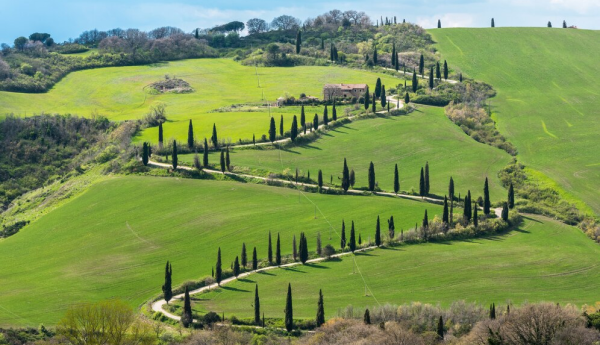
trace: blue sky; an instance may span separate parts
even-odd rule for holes
[[[564,18],[568,24],[588,29],[600,29],[600,0],[431,0],[357,1],[353,0],[341,1],[304,0],[300,1],[264,0],[222,0],[218,1],[194,0],[164,1],[148,0],[77,0],[34,1],[30,0],[0,0],[0,43],[12,43],[17,36],[27,36],[33,32],[48,32],[59,42],[77,37],[82,31],[92,29],[107,30],[115,27],[148,30],[162,26],[175,26],[187,31],[197,27],[204,28],[234,20],[245,21],[254,17],[262,18],[270,22],[276,15],[289,14],[304,20],[335,8],[343,11],[350,9],[364,11],[373,18],[396,16],[421,25],[427,28],[435,26],[439,17],[444,27],[477,27],[488,26],[491,18],[495,18],[496,26],[545,26],[549,19],[555,27],[561,25]]]

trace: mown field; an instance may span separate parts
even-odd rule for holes
[[[600,52],[600,31],[535,28],[489,28],[485,29],[447,29],[431,31],[443,58],[469,76],[492,84],[499,94],[491,103],[500,131],[517,146],[521,161],[559,183],[567,199],[574,201],[583,200],[590,208],[580,207],[600,216],[600,156],[597,151],[600,141],[600,86],[598,56]]]
[[[199,313],[210,311],[225,312],[226,316],[253,317],[254,287],[258,283],[261,307],[267,318],[282,318],[288,282],[292,284],[294,318],[315,318],[319,288],[323,290],[326,318],[334,317],[338,309],[352,304],[356,309],[387,304],[400,304],[418,301],[446,306],[459,299],[484,304],[511,302],[515,303],[547,301],[580,305],[594,303],[600,299],[597,293],[600,286],[600,266],[597,259],[600,254],[600,248],[577,229],[540,217],[527,218],[522,228],[504,235],[458,242],[404,246],[360,253],[355,256],[362,278],[350,256],[339,260],[275,270],[249,276],[210,292],[193,296],[194,310]],[[370,291],[366,297],[363,276]]]
[[[317,231],[322,234],[323,245],[330,243],[340,246],[335,231],[340,231],[342,219],[355,220],[357,232],[366,240],[374,235],[377,215],[381,215],[384,223],[389,216],[394,215],[397,229],[411,227],[422,220],[425,208],[431,217],[441,214],[441,206],[395,198],[352,196],[331,196],[298,192],[291,189],[233,182],[151,177],[117,177],[91,186],[85,193],[39,219],[14,236],[0,240],[0,262],[5,263],[0,271],[0,326],[32,326],[56,324],[71,303],[121,298],[135,307],[160,294],[164,276],[164,265],[167,260],[172,261],[174,285],[209,276],[216,261],[217,248],[222,247],[224,267],[228,266],[241,251],[242,243],[247,243],[250,257],[252,248],[256,245],[259,258],[267,258],[268,231],[272,231],[274,246],[277,232],[281,233],[283,255],[292,253],[292,236],[306,232],[310,249],[315,248]]]
[[[233,104],[260,102],[264,98],[274,103],[278,97],[288,94],[297,98],[303,93],[321,98],[322,86],[327,83],[368,83],[373,89],[378,75],[389,88],[401,83],[400,79],[386,75],[379,75],[370,72],[334,67],[259,68],[243,66],[230,59],[195,59],[142,66],[103,68],[71,73],[46,94],[25,94],[0,92],[0,115],[11,113],[23,116],[44,112],[51,113],[68,113],[90,116],[94,111],[113,120],[139,119],[148,112],[151,106],[161,102],[166,104],[169,122],[164,126],[165,139],[187,140],[187,128],[189,119],[193,119],[196,136],[200,139],[211,136],[213,123],[217,125],[219,138],[232,140],[251,139],[254,133],[257,138],[268,132],[269,118],[268,109],[258,112],[235,112],[215,113],[210,111]],[[166,74],[186,80],[197,91],[187,94],[151,94],[144,89],[148,85],[164,78]],[[157,142],[157,128],[142,132],[137,141]],[[288,110],[280,112],[273,108],[272,113],[278,117],[282,113],[289,125],[293,114],[299,115],[299,109],[294,113]],[[258,85],[256,72],[260,80],[261,89]]]
[[[405,116],[359,120],[329,131],[316,141],[311,143],[281,150],[270,147],[254,150],[234,150],[231,156],[231,163],[236,169],[253,171],[263,174],[268,172],[281,174],[286,171],[293,175],[298,167],[301,176],[310,173],[312,179],[316,181],[319,168],[323,171],[325,183],[329,183],[332,175],[335,184],[339,186],[344,158],[346,158],[350,169],[354,169],[356,174],[356,187],[368,187],[368,164],[373,161],[379,188],[393,192],[394,165],[398,163],[401,190],[419,192],[420,169],[429,161],[431,193],[443,196],[447,194],[450,176],[454,178],[457,198],[459,192],[463,197],[470,188],[475,198],[483,194],[484,177],[489,176],[492,201],[505,200],[507,192],[501,185],[496,173],[511,161],[511,157],[504,151],[477,142],[468,136],[445,116],[443,108],[427,107],[419,107],[417,111]],[[180,160],[190,165],[193,163],[193,155],[182,155]],[[208,161],[218,164],[219,160],[218,153],[212,153]]]

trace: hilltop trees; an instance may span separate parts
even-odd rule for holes
[[[369,189],[370,191],[374,191],[376,182],[375,179],[375,171],[373,162],[370,162],[368,177]]]
[[[494,28],[495,26],[495,22],[493,17],[491,20],[491,27]]]
[[[192,122],[191,118],[189,122],[187,142],[189,150],[194,148],[194,135]]]
[[[548,21],[547,26],[548,28],[552,28],[552,24],[551,21]]]
[[[324,310],[324,306],[322,290],[320,288],[319,292],[319,296],[317,313],[316,318],[316,326],[318,327],[322,326],[325,322]]]
[[[275,121],[273,117],[272,116],[270,120],[269,133],[269,140],[273,143],[276,139],[276,128]]]
[[[437,26],[439,30],[441,27],[441,21],[442,20],[438,19],[438,23]]]
[[[218,251],[218,253],[217,260],[215,268],[215,279],[218,285],[220,286],[220,282],[222,281],[222,269],[221,254],[221,250],[219,246]]]
[[[269,25],[265,20],[257,18],[253,18],[249,20],[248,20],[246,24],[246,29],[247,27],[249,35],[260,33],[267,32],[269,28]]]
[[[567,28],[567,24],[565,19],[563,22],[563,28]]]
[[[172,265],[170,265],[169,261],[167,261],[165,269],[165,281],[162,287],[163,294],[164,300],[168,303],[171,299],[173,295],[172,290]]]
[[[488,178],[486,177],[484,185],[484,201],[483,210],[485,215],[489,215],[490,213],[490,206],[491,208],[489,189],[488,182]]]
[[[394,177],[394,193],[397,195],[400,189],[399,176],[398,170],[398,166],[399,165],[395,164]]]
[[[289,282],[288,286],[288,290],[286,300],[286,304],[284,312],[285,312],[285,327],[288,332],[291,332],[293,328],[293,313],[292,298],[292,294],[291,285]]]
[[[183,326],[187,328],[191,325],[193,321],[192,316],[192,311],[189,290],[188,286],[185,286],[184,299],[184,305],[182,314],[181,319]]]
[[[260,317],[260,302],[258,290],[258,286],[256,283],[255,287],[255,291],[254,306],[254,322],[256,325],[260,325],[261,320]]]
[[[172,163],[173,169],[177,169],[178,164],[177,149],[177,144],[175,140],[174,139],[173,144],[172,159]]]

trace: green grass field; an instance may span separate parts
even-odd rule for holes
[[[597,259],[600,255],[600,248],[577,229],[543,218],[528,218],[521,228],[505,235],[459,242],[396,247],[392,249],[380,249],[356,255],[356,262],[371,292],[367,297],[363,281],[359,273],[353,273],[353,260],[349,256],[341,260],[275,270],[253,275],[210,292],[194,296],[194,310],[202,314],[210,311],[225,312],[226,316],[253,317],[254,287],[258,283],[261,307],[267,317],[282,318],[288,282],[292,285],[294,318],[315,318],[319,288],[323,290],[326,317],[333,317],[338,309],[350,304],[357,308],[369,307],[387,303],[400,304],[416,301],[447,306],[454,301],[463,300],[485,304],[503,303],[509,300],[515,303],[547,301],[580,305],[592,304],[600,299],[600,266]]]
[[[383,82],[389,88],[402,82],[399,78],[358,70],[334,67],[257,68],[262,88],[258,88],[256,70],[228,59],[195,59],[141,66],[105,68],[82,71],[71,73],[46,94],[25,94],[0,92],[0,114],[12,113],[23,116],[41,112],[54,113],[70,113],[89,116],[95,111],[114,120],[138,119],[148,112],[151,105],[161,102],[166,103],[169,122],[164,126],[165,139],[172,138],[187,140],[187,128],[189,119],[193,119],[196,136],[200,139],[211,136],[213,123],[217,125],[219,138],[232,140],[251,139],[254,133],[257,138],[268,132],[269,119],[268,110],[261,112],[243,112],[209,113],[213,110],[234,104],[261,101],[262,97],[272,102],[287,93],[297,98],[303,93],[321,98],[322,86],[327,83],[368,83],[374,88],[377,77],[381,76]],[[197,91],[189,94],[169,94],[153,95],[144,91],[144,87],[163,78],[167,74],[186,80]],[[137,140],[157,142],[157,128],[143,132]],[[294,114],[287,110],[282,112],[273,108],[272,113],[278,117],[283,113],[289,125]]]
[[[600,52],[600,31],[551,29],[547,28],[492,28],[486,29],[444,29],[431,31],[443,58],[469,76],[492,84],[499,94],[492,102],[499,130],[517,146],[521,161],[559,183],[570,201],[583,200],[596,215],[600,215],[600,156],[597,151],[600,141],[600,86],[598,56]]]
[[[120,297],[135,307],[160,293],[164,277],[164,263],[172,260],[174,285],[208,276],[216,260],[217,247],[222,247],[224,266],[228,266],[241,251],[242,243],[247,243],[250,252],[255,245],[261,258],[267,258],[268,230],[273,232],[275,246],[276,233],[282,233],[282,254],[290,254],[292,250],[292,236],[306,232],[310,249],[315,247],[316,233],[321,232],[324,246],[327,242],[339,246],[339,239],[331,229],[330,222],[336,231],[340,231],[342,218],[355,221],[357,231],[366,240],[374,235],[377,214],[382,216],[383,222],[391,215],[395,216],[397,229],[410,227],[421,220],[426,208],[431,218],[435,214],[441,215],[441,206],[394,198],[358,196],[331,196],[307,193],[303,195],[291,189],[233,182],[150,177],[118,177],[91,186],[85,193],[39,219],[14,236],[0,240],[0,261],[5,263],[0,273],[0,326],[37,326],[41,323],[52,325],[60,319],[69,305],[76,302],[87,302]],[[319,209],[316,220],[314,203]]]
[[[489,176],[492,200],[497,201],[506,199],[506,192],[496,175],[499,170],[510,162],[511,158],[506,152],[477,142],[468,136],[445,116],[442,108],[428,107],[419,107],[419,109],[407,116],[367,119],[351,123],[328,132],[316,141],[309,144],[285,149],[236,150],[231,155],[232,166],[241,167],[248,167],[261,173],[269,172],[280,173],[287,169],[293,175],[296,168],[306,174],[310,171],[312,180],[316,180],[318,170],[322,169],[325,182],[329,183],[331,174],[335,183],[339,186],[344,157],[348,160],[349,168],[354,169],[356,174],[356,187],[366,187],[370,160],[374,162],[377,180],[381,189],[393,191],[394,164],[398,164],[401,190],[418,192],[420,170],[428,160],[430,167],[431,193],[442,196],[448,194],[448,184],[451,175],[455,182],[456,193],[463,195],[470,189],[475,198],[483,194],[484,177]],[[194,155],[183,155],[180,159],[187,164],[192,165]],[[219,163],[219,158],[218,153],[210,155],[209,161]]]

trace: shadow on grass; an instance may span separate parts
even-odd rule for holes
[[[239,278],[238,281],[246,283],[255,283],[255,281],[251,279],[245,278]]]
[[[302,147],[308,149],[322,150],[322,149],[316,146],[312,145],[305,144],[307,145],[303,145]]]
[[[325,266],[317,264],[318,263],[310,263],[305,265],[311,268],[324,269],[330,269],[330,267]]]
[[[232,287],[228,286],[221,286],[221,289],[232,291],[239,292],[251,292],[248,290],[246,290]]]
[[[294,266],[295,267],[283,267],[281,268],[285,270],[286,271],[290,271],[298,273],[308,273],[302,270],[300,270]]]
[[[271,273],[268,271],[260,271],[256,273],[259,274],[270,276],[275,276],[275,274]]]

